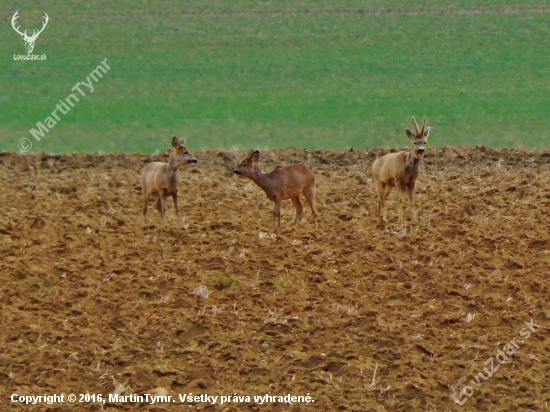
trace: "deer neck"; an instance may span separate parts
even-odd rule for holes
[[[174,174],[178,171],[179,165],[176,159],[176,157],[172,152],[169,157],[168,165],[167,169],[169,173],[173,175]]]
[[[421,161],[423,159],[415,157],[413,151],[409,151],[408,154],[407,164],[414,170],[418,169]]]
[[[250,177],[251,180],[262,189],[269,195],[270,189],[271,191],[272,181],[269,176],[269,173],[264,173],[262,172],[258,169],[254,168],[252,173]]]

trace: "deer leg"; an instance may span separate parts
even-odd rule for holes
[[[182,224],[181,223],[179,215],[177,203],[178,196],[178,192],[176,189],[176,191],[172,196],[174,204],[176,216],[178,221],[178,224]]]
[[[381,218],[382,222],[387,226],[386,210],[385,201],[392,191],[393,187],[389,185],[383,185],[381,194],[379,198],[381,211],[382,211]]]
[[[165,225],[165,214],[166,208],[165,195],[164,190],[161,190],[159,196],[159,200],[157,206],[159,210],[160,214],[161,212],[162,221]]]
[[[315,195],[315,189],[314,185],[313,187],[307,186],[309,187],[304,188],[303,193],[306,199],[306,200],[310,207],[312,212],[314,223],[314,227],[317,228],[317,225],[316,220],[318,216],[317,210],[316,209],[314,205]]]
[[[149,200],[149,196],[148,195],[144,195],[144,201],[143,214],[144,224],[145,224],[147,219],[146,218],[148,207]]]
[[[397,187],[398,191],[398,195],[399,211],[399,221],[401,224],[401,228],[402,232],[405,229],[403,217],[403,201],[404,189],[401,185]]]
[[[412,221],[415,222],[417,221],[416,213],[415,198],[414,200],[415,185],[413,184],[407,187],[409,200],[412,216]]]
[[[384,208],[384,200],[383,198],[385,190],[383,183],[377,182],[376,184],[377,200],[376,213],[381,220],[384,220],[382,212],[383,212]]]
[[[303,212],[303,207],[298,196],[294,198],[291,198],[293,204],[296,210],[296,216],[292,224],[292,226],[294,226],[301,221],[302,216]]]
[[[281,215],[280,211],[281,209],[281,199],[275,198],[274,200],[275,204],[274,208],[273,213],[274,218],[277,219],[278,225],[278,227],[279,229],[281,225],[280,221]]]

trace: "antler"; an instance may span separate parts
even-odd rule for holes
[[[17,18],[19,17],[18,15],[18,11],[16,11],[12,18],[12,21],[11,21],[13,29],[19,34],[22,36],[26,36],[26,30],[25,33],[20,32],[18,27],[15,26]]]
[[[423,135],[425,131],[426,119],[426,117],[423,122],[422,127],[420,133],[422,135]]]
[[[40,33],[44,30],[49,20],[49,18],[47,14],[45,12],[45,17],[44,15],[45,21],[43,22],[43,26],[39,31],[33,30],[33,34],[31,37],[32,39],[36,39]]]
[[[13,29],[19,34],[25,38],[31,40],[35,40],[38,36],[45,28],[48,23],[49,19],[49,17],[45,12],[45,17],[44,15],[45,20],[43,23],[43,27],[39,30],[33,30],[33,32],[32,36],[28,36],[26,32],[28,31],[26,29],[25,32],[21,32],[17,26],[16,28],[16,21],[19,17],[18,15],[18,11],[16,11],[12,18],[12,21],[11,21]]]
[[[418,126],[418,124],[416,122],[414,117],[412,117],[412,121],[415,128],[415,133],[418,135],[420,132]]]

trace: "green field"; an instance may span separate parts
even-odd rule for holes
[[[187,135],[191,150],[226,148],[280,148],[290,146],[333,149],[406,146],[405,127],[410,127],[410,116],[427,117],[432,130],[430,143],[435,146],[484,144],[493,147],[548,148],[550,116],[550,6],[546,2],[499,0],[473,2],[444,0],[317,1],[146,1],[118,3],[111,1],[48,1],[23,3],[9,0],[3,3],[0,50],[0,151],[16,151],[20,138],[31,138],[34,152],[65,152],[164,151],[172,135]],[[111,70],[59,121],[41,141],[36,141],[28,131],[49,116],[57,104],[106,57]],[[21,28],[39,28],[44,11],[51,20],[36,42],[34,54],[47,54],[47,61],[14,61],[13,54],[26,54],[22,38],[11,28],[11,17],[19,9]]]

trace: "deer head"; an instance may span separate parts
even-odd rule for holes
[[[406,129],[406,133],[409,138],[413,144],[413,154],[415,158],[419,158],[423,157],[424,152],[430,130],[430,127],[426,128],[426,119],[424,119],[421,129],[420,130],[413,116],[412,120],[415,130],[413,133],[410,129]]]
[[[234,173],[241,177],[250,177],[255,169],[259,171],[255,163],[259,160],[260,153],[258,150],[252,150],[242,162],[234,169]]]
[[[197,158],[196,160],[185,145],[185,137],[178,139],[177,137],[173,137],[172,142],[172,146],[174,149],[170,156],[178,165],[184,165],[192,163],[197,163]]]
[[[43,25],[40,30],[33,30],[33,34],[30,36],[26,34],[27,30],[25,32],[21,32],[17,26],[16,28],[16,21],[18,17],[18,11],[16,11],[12,18],[12,21],[11,21],[13,29],[22,37],[25,42],[25,46],[28,54],[32,53],[35,45],[35,42],[39,35],[45,28],[49,20],[49,16],[45,13]]]

